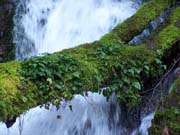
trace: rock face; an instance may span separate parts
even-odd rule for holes
[[[164,132],[164,128],[168,128],[170,135],[179,135],[180,133],[180,99],[180,78],[178,79],[177,79],[173,86],[172,91],[169,96],[165,99],[164,99],[155,115],[152,126],[149,130],[150,135],[159,135]]]
[[[15,9],[14,4],[15,4],[15,0],[1,0],[0,3],[0,62],[4,62],[5,61],[14,59],[14,55],[15,55],[14,51],[15,49],[14,47],[12,35],[14,34],[12,32],[13,28],[13,17]]]

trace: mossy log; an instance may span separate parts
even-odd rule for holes
[[[117,95],[119,100],[127,103],[132,103],[138,99],[139,91],[143,91],[146,87],[142,76],[149,78],[153,78],[163,75],[161,58],[166,55],[167,58],[171,57],[166,52],[170,52],[176,42],[180,40],[180,29],[178,25],[174,25],[179,21],[180,17],[176,16],[174,12],[171,16],[171,21],[167,21],[165,26],[161,30],[156,32],[156,34],[152,35],[150,41],[145,41],[142,45],[136,46],[129,46],[126,44],[134,35],[141,33],[148,23],[159,15],[165,10],[169,8],[172,4],[168,1],[160,0],[153,0],[140,8],[137,13],[123,23],[119,25],[111,32],[103,37],[98,41],[88,44],[84,44],[77,47],[68,49],[41,57],[36,57],[20,62],[17,61],[0,64],[0,121],[5,121],[13,119],[14,116],[18,116],[19,114],[32,107],[52,100],[54,104],[58,103],[62,98],[71,99],[73,94],[83,94],[87,90],[98,92],[100,88],[108,86],[114,88],[108,91],[105,95],[110,96],[114,91]],[[153,48],[149,47],[153,42]],[[121,84],[117,87],[113,84]],[[179,9],[175,11],[179,14]]]

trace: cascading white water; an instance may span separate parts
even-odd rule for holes
[[[51,109],[47,110],[43,108],[35,107],[37,108],[32,109],[25,114],[21,115],[21,117],[17,119],[17,121],[8,131],[5,125],[0,125],[0,135],[57,135],[120,135],[123,130],[121,131],[119,123],[120,109],[118,105],[116,104],[115,100],[110,101],[112,102],[107,102],[105,97],[101,95],[94,93],[89,93],[89,97],[84,97],[77,94],[74,99],[68,104],[64,102],[59,110],[56,110],[56,107],[51,107]],[[72,112],[70,109],[67,105],[72,105]],[[113,108],[113,113],[112,111]]]
[[[80,44],[94,41],[99,39],[101,36],[110,31],[119,23],[134,14],[137,9],[138,2],[133,0],[42,0],[18,0],[20,1],[17,7],[16,14],[14,18],[14,22],[16,26],[14,29],[14,40],[17,49],[16,54],[16,59],[21,59],[35,55],[43,53],[50,53],[75,46]]]
[[[151,123],[153,119],[155,114],[153,113],[151,113],[145,117],[141,120],[141,125],[139,126],[140,127],[133,131],[134,132],[130,135],[140,135],[138,134],[143,135],[148,135],[148,129],[151,127],[152,123]]]
[[[121,111],[119,106],[116,102],[115,98],[113,95],[109,102],[107,102],[106,98],[102,95],[95,93],[89,93],[88,97],[79,95],[75,95],[74,99],[68,103],[63,102],[58,111],[53,105],[49,111],[44,108],[37,107],[30,110],[26,113],[17,118],[16,123],[9,129],[7,129],[5,124],[0,123],[0,135],[58,135],[127,135],[131,134],[127,129],[123,128],[120,122],[120,116]],[[147,129],[149,128],[153,113],[142,119],[142,121],[140,128],[134,131],[132,135],[137,135],[137,133],[141,133],[141,135],[147,135]],[[72,105],[72,111],[69,107],[69,105]]]

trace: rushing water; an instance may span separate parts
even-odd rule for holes
[[[68,103],[63,102],[59,110],[52,106],[50,110],[47,110],[43,108],[37,107],[30,110],[26,113],[17,118],[16,123],[9,129],[6,128],[5,124],[0,124],[0,135],[58,135],[127,135],[132,134],[128,130],[122,127],[122,123],[120,122],[121,110],[119,106],[116,102],[114,95],[108,103],[106,98],[100,94],[94,93],[89,93],[88,97],[76,95],[72,101]],[[137,135],[137,133],[141,133],[142,135],[146,135],[147,130],[150,126],[150,124],[152,117],[152,113],[142,120],[142,124],[138,129],[134,131],[132,135]],[[72,105],[72,111],[69,107],[69,105]]]
[[[151,124],[153,117],[154,119],[154,113],[151,113],[145,117],[141,120],[141,126],[140,124],[139,128],[135,129],[131,135],[148,135],[148,129],[151,127],[152,123]]]
[[[101,36],[110,31],[118,24],[135,13],[138,7],[138,1],[132,0],[19,0],[19,3],[17,7],[16,14],[14,18],[14,22],[16,26],[14,29],[14,41],[16,44],[17,51],[16,52],[16,58],[21,59],[35,55],[46,53],[50,53],[62,50],[63,49],[72,47],[80,44],[94,41],[99,39]]]

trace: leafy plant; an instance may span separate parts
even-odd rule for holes
[[[147,61],[147,56],[150,54],[141,49],[133,50],[133,47],[127,47],[121,43],[122,44],[113,44],[113,42],[106,42],[106,45],[102,42],[96,42],[96,48],[93,48],[93,51],[90,50],[86,52],[84,51],[80,52],[80,50],[78,55],[71,52],[68,52],[60,54],[47,55],[43,57],[35,57],[27,60],[22,63],[22,67],[20,71],[19,71],[22,81],[28,82],[30,81],[36,84],[38,93],[47,103],[59,104],[62,99],[71,100],[74,94],[84,94],[88,90],[95,92],[97,92],[102,88],[107,86],[109,88],[105,90],[104,89],[103,94],[108,97],[115,93],[119,102],[127,104],[129,106],[133,106],[137,104],[140,99],[140,92],[144,90],[144,78],[161,75],[163,70],[162,66],[161,57],[162,53],[159,49],[156,53],[156,58],[152,61]],[[137,53],[129,53],[132,51]],[[156,73],[158,69],[159,73]],[[84,55],[84,58],[81,57]]]

